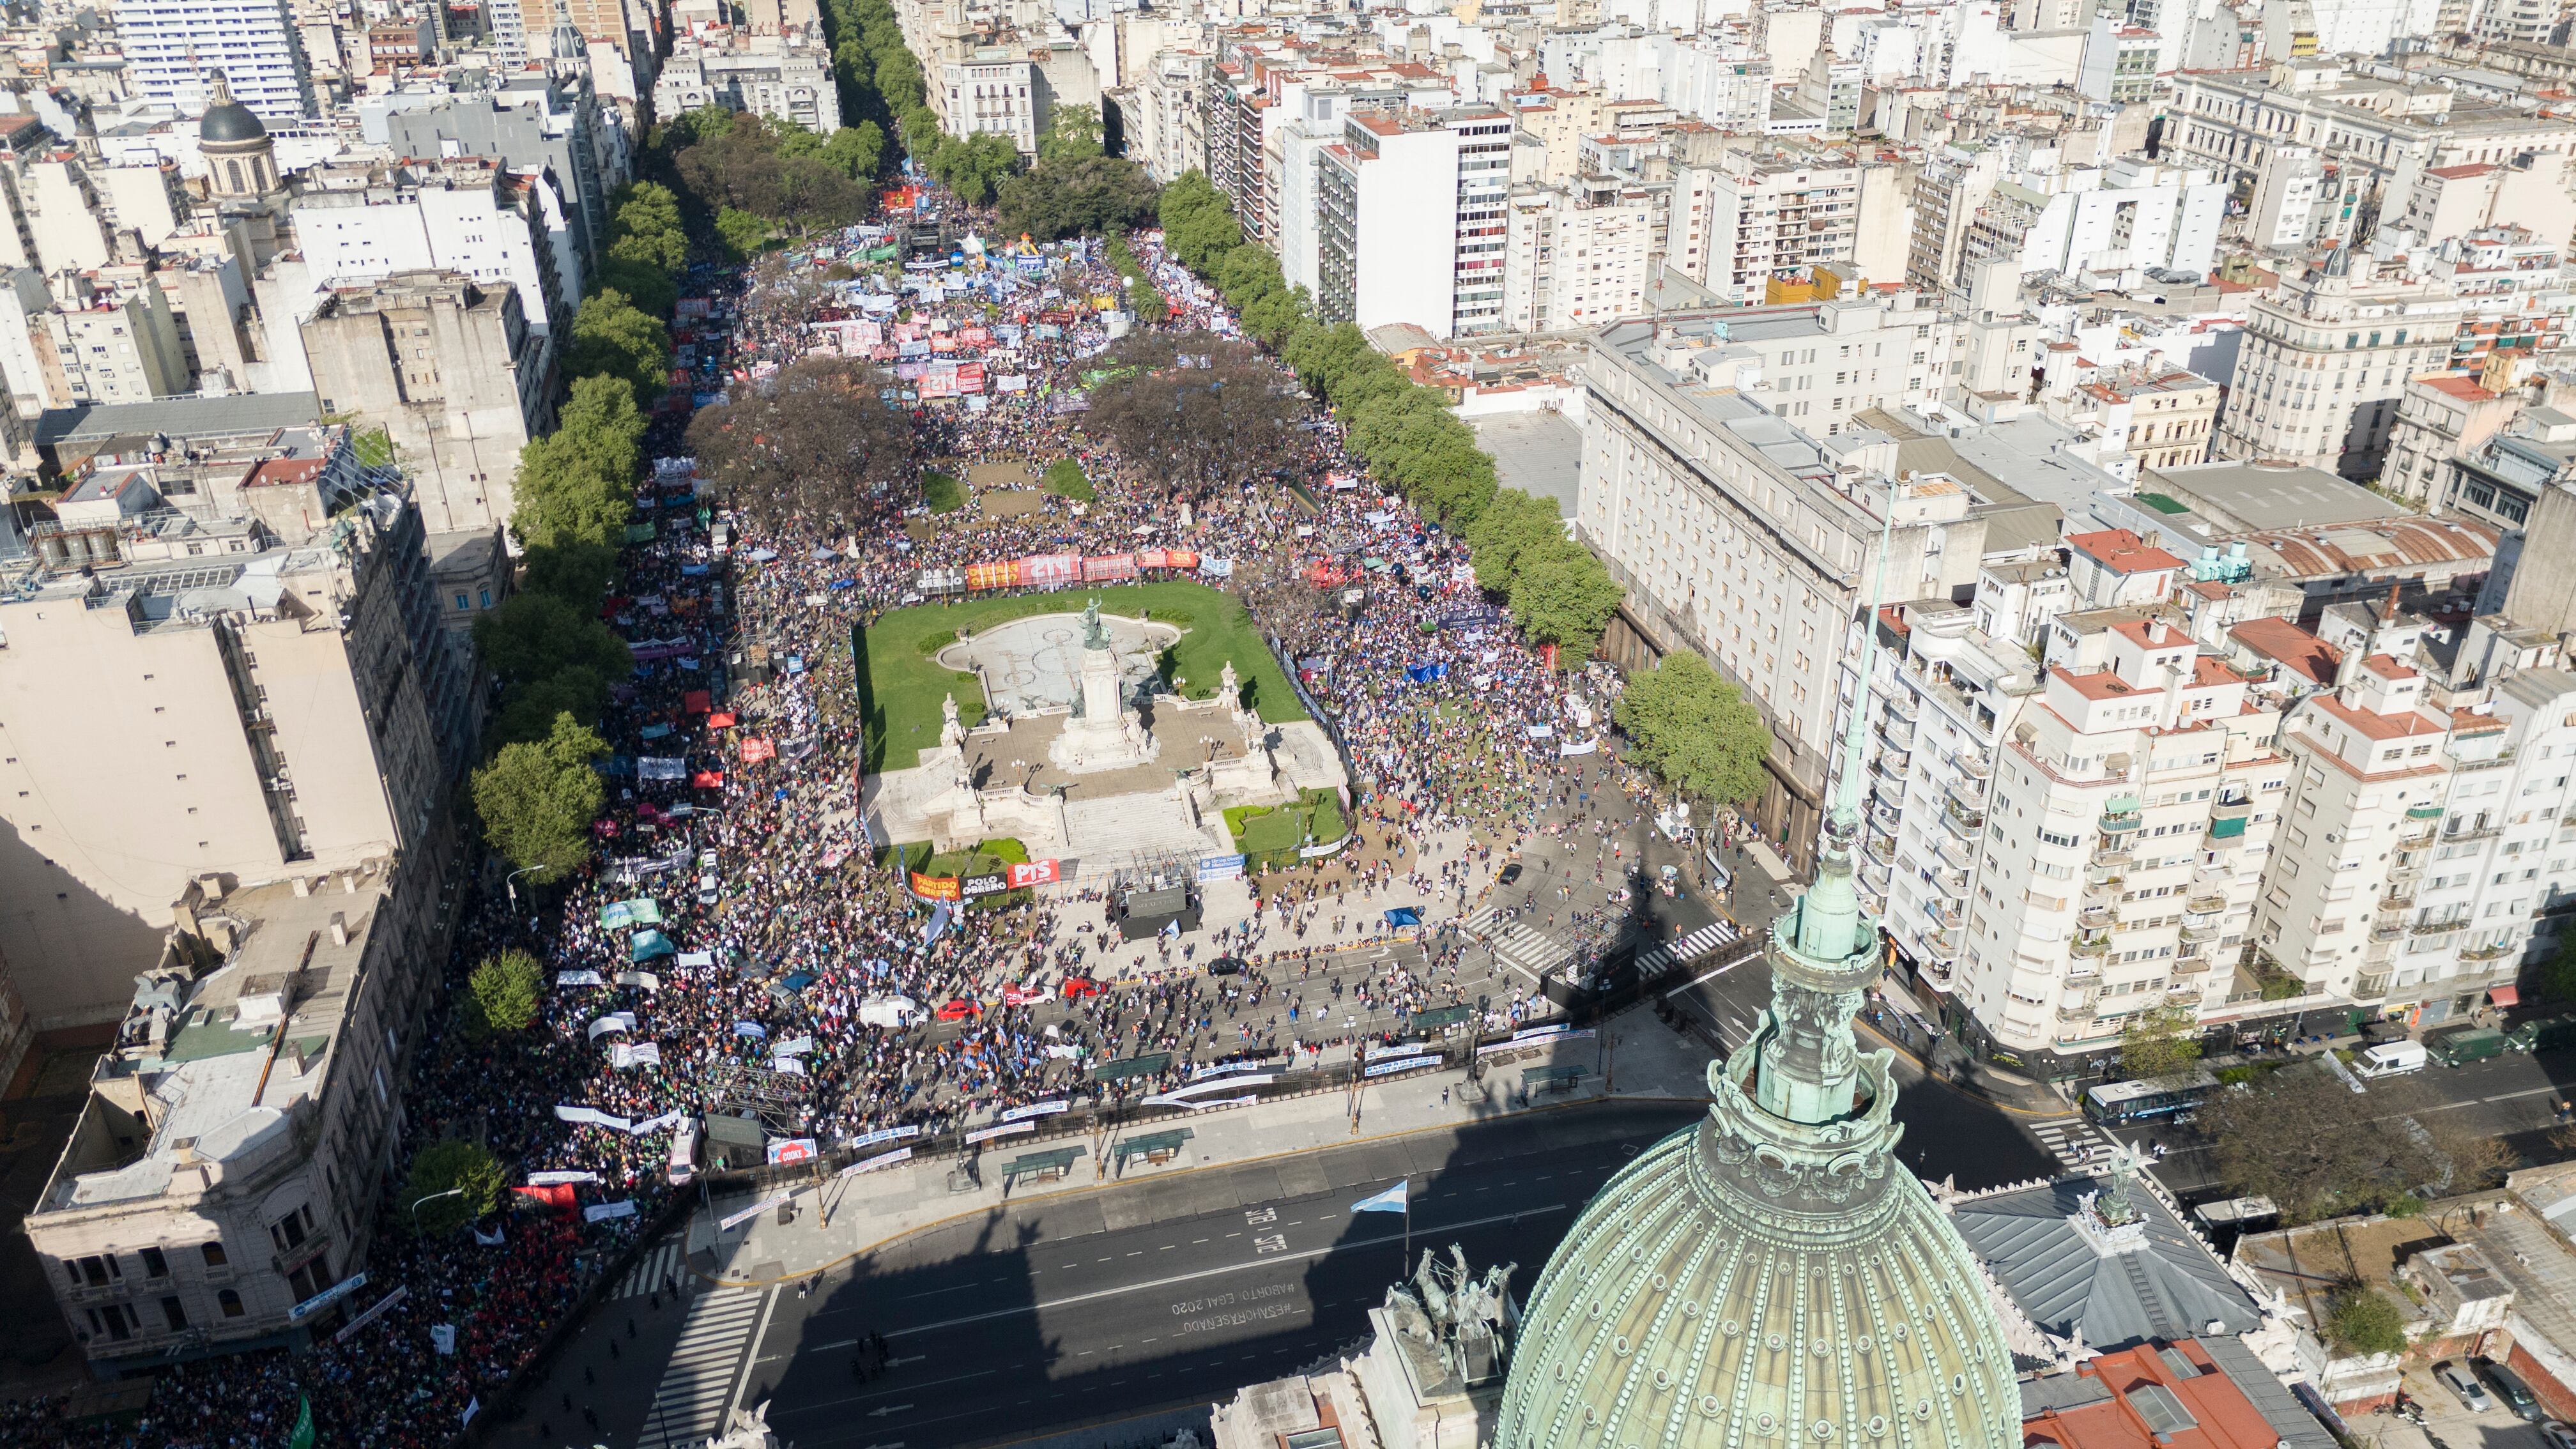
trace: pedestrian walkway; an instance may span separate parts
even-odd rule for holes
[[[718,1289],[695,1300],[652,1402],[637,1449],[666,1449],[703,1444],[717,1430],[730,1401],[739,1365],[769,1294],[761,1290]]]
[[[1498,964],[1527,978],[1533,986],[1573,955],[1572,947],[1555,937],[1517,920],[1503,920],[1494,906],[1482,904],[1458,920],[1463,929],[1488,943]]]
[[[609,1296],[613,1301],[645,1296],[661,1288],[681,1281],[686,1244],[683,1236],[674,1234],[645,1253],[621,1280]]]
[[[2069,1169],[2080,1170],[2107,1159],[2115,1144],[2111,1138],[2084,1118],[2071,1116],[2034,1124],[2032,1131],[2041,1144]]]
[[[1732,921],[1721,918],[1668,945],[1659,946],[1637,958],[1640,976],[1649,976],[1669,964],[1688,965],[1720,947],[1738,938],[1738,930]]]

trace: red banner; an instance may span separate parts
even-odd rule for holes
[[[1012,587],[1021,582],[1021,564],[1018,560],[1008,562],[970,564],[966,570],[966,583],[969,590],[985,590]]]
[[[1131,579],[1136,576],[1136,560],[1131,554],[1089,557],[1083,561],[1082,576],[1083,582],[1099,582]]]
[[[706,714],[711,712],[711,693],[705,689],[685,692],[683,700],[685,710],[692,714]]]
[[[1009,866],[1009,883],[1012,888],[1054,883],[1060,879],[1058,860],[1049,859],[1019,864]]]
[[[986,382],[985,368],[981,362],[962,362],[957,365],[955,383],[957,392],[962,395],[980,394],[985,390]]]
[[[909,875],[914,894],[925,899],[953,901],[963,900],[960,879],[952,877],[931,877],[916,872]]]
[[[579,1208],[576,1185],[567,1183],[536,1186],[520,1185],[513,1188],[514,1192],[527,1196],[568,1216]]]
[[[774,759],[776,754],[774,742],[764,738],[750,738],[742,741],[739,753],[743,763],[752,763]]]
[[[736,723],[736,716],[732,711],[712,712],[706,721],[707,726],[712,729],[732,728]]]
[[[1034,556],[1019,561],[1020,582],[1031,587],[1078,583],[1085,578],[1084,558],[1079,553],[1047,556]]]
[[[694,773],[690,779],[694,788],[721,788],[725,782],[724,772],[711,770],[702,770]]]

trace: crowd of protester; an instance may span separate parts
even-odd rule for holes
[[[60,1398],[0,1406],[0,1441],[120,1449],[283,1445],[306,1398],[323,1443],[406,1447],[446,1442],[576,1307],[587,1279],[660,1215],[674,1118],[763,1101],[772,1139],[811,1138],[823,1153],[885,1128],[948,1131],[1007,1109],[1090,1091],[1100,1062],[1163,1053],[1169,1063],[1114,1090],[1130,1097],[1184,1081],[1195,1066],[1251,1055],[1299,1066],[1350,1048],[1353,1004],[1405,1014],[1482,999],[1502,1026],[1535,1007],[1446,932],[1377,971],[1338,969],[1331,945],[1370,928],[1391,893],[1450,917],[1478,895],[1498,865],[1584,792],[1638,788],[1593,741],[1616,695],[1615,673],[1551,668],[1475,589],[1465,547],[1371,485],[1328,414],[1307,418],[1275,476],[1175,489],[1162,469],[1081,431],[1082,368],[1110,339],[1091,298],[1120,290],[1101,249],[1076,243],[981,270],[851,266],[857,287],[900,294],[890,320],[1018,328],[1018,347],[982,359],[1027,386],[923,412],[943,467],[1078,460],[1096,491],[1086,503],[1041,492],[1030,512],[971,509],[915,527],[891,507],[878,527],[835,537],[775,536],[695,495],[686,466],[661,467],[644,485],[653,537],[629,546],[607,617],[644,655],[600,727],[616,752],[594,864],[542,894],[488,889],[458,929],[451,980],[504,948],[535,953],[550,985],[537,1023],[524,1034],[472,1035],[447,1011],[415,1053],[403,1156],[444,1135],[472,1136],[513,1173],[590,1174],[569,1193],[507,1198],[504,1212],[447,1238],[410,1234],[389,1185],[364,1288],[339,1305],[344,1316],[405,1296],[342,1343],[325,1330],[304,1353],[274,1349],[169,1368],[140,1417],[72,1423]],[[1253,914],[1215,938],[1123,940],[1103,891],[1069,886],[956,911],[915,898],[860,820],[861,729],[850,701],[850,632],[918,594],[921,572],[1053,551],[1123,553],[1149,541],[1197,551],[1206,583],[1227,587],[1223,561],[1295,559],[1305,606],[1256,610],[1355,771],[1351,848],[1329,863],[1256,880]],[[746,388],[816,346],[815,315],[845,315],[853,294],[808,275],[859,258],[874,239],[849,235],[760,274],[703,280],[709,317],[690,326],[688,358],[702,393]],[[1182,332],[1235,330],[1220,301],[1143,236],[1134,241]],[[655,454],[678,457],[684,410],[655,423]],[[868,1006],[894,997],[931,1016],[893,1025]],[[433,1345],[433,1325],[455,1328],[453,1353]]]

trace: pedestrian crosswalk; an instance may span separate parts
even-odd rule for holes
[[[1637,965],[1641,976],[1650,977],[1670,965],[1687,965],[1739,937],[1738,929],[1732,921],[1721,918],[1671,943],[1657,947],[1639,956]]]
[[[1485,940],[1491,946],[1497,963],[1528,978],[1534,985],[1549,971],[1560,966],[1574,954],[1570,945],[1521,921],[1501,919],[1497,909],[1489,905],[1476,908],[1461,919],[1460,924],[1468,932]]]
[[[2081,1170],[2106,1160],[2116,1144],[2094,1124],[2077,1117],[2068,1117],[2038,1123],[2032,1129],[2040,1144],[2070,1170]]]
[[[716,1432],[728,1406],[746,1343],[753,1333],[770,1290],[722,1289],[698,1297],[693,1303],[651,1405],[637,1449],[670,1449],[699,1445]]]
[[[681,1279],[681,1266],[685,1251],[685,1240],[675,1234],[648,1251],[619,1281],[609,1295],[613,1301],[645,1296],[654,1291],[677,1287]]]

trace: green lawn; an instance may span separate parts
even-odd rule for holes
[[[1317,844],[1328,844],[1349,832],[1336,795],[1327,790],[1309,790],[1294,804],[1279,806],[1238,806],[1222,812],[1235,846],[1253,865],[1267,858],[1274,865],[1294,865],[1309,833]]]
[[[930,656],[954,641],[960,628],[972,633],[1015,619],[1041,614],[1078,613],[1088,599],[1098,598],[1103,612],[1131,617],[1141,612],[1185,631],[1165,657],[1165,676],[1187,678],[1183,693],[1194,700],[1212,697],[1225,663],[1233,662],[1249,701],[1263,720],[1279,724],[1306,719],[1305,712],[1238,599],[1200,584],[1172,581],[1041,594],[1000,596],[898,609],[885,616],[858,641],[863,655],[861,711],[867,726],[867,770],[912,767],[917,750],[937,745],[944,697],[954,691],[963,721],[971,727],[982,719],[986,706],[975,674],[941,668]]]

